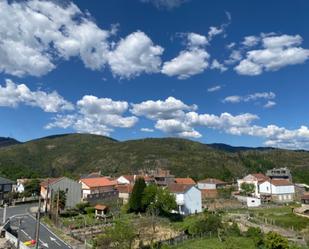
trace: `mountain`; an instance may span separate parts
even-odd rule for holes
[[[252,150],[265,151],[275,149],[271,147],[251,147],[237,146],[233,146],[221,143],[212,143],[214,144],[209,144],[207,145],[215,149],[223,150],[229,152],[236,152]]]
[[[205,177],[215,177],[227,180],[231,180],[251,172],[261,172],[274,167],[290,167],[296,181],[309,183],[309,151],[294,151],[270,148],[246,148],[238,149],[225,145],[215,146],[178,138],[153,138],[125,141],[121,142],[111,138],[96,135],[82,134],[63,134],[34,140],[20,144],[0,148],[0,174],[13,179],[21,177],[34,177],[59,176],[63,175],[77,177],[83,173],[100,170],[107,175],[114,175],[135,173],[138,169],[160,167],[170,169],[172,173],[180,177],[190,176],[196,179],[201,179]]]
[[[0,137],[0,148],[3,147],[4,147],[16,144],[20,144],[20,142],[12,138],[6,137]]]

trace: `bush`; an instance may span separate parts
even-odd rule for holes
[[[93,207],[86,207],[85,210],[87,214],[94,214],[95,212],[95,208]]]
[[[86,208],[91,206],[90,205],[88,202],[84,202],[76,204],[76,208],[75,209],[81,214],[86,214]]]
[[[61,213],[61,217],[66,218],[78,216],[80,214],[74,209],[69,209],[65,211],[66,212]]]

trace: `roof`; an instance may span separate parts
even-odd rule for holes
[[[99,177],[95,178],[90,178],[80,179],[80,181],[86,185],[91,188],[92,187],[100,187],[115,186],[116,184],[116,182],[114,181],[112,181],[105,177]]]
[[[294,184],[287,180],[283,179],[273,179],[275,180],[271,180],[271,183],[276,186],[289,186],[294,185]]]
[[[222,184],[227,184],[227,183],[221,180],[213,178],[209,178],[199,181],[199,183],[204,183],[217,184],[215,185]]]
[[[14,184],[14,182],[6,178],[2,177],[0,177],[0,184]]]
[[[262,173],[254,173],[250,175],[254,176],[257,180],[259,182],[263,182],[261,181],[269,180],[269,177],[268,177]]]
[[[301,197],[302,200],[309,200],[309,192],[305,192]]]
[[[133,187],[133,185],[127,184],[125,185],[117,185],[116,188],[119,192],[120,193],[132,193]]]
[[[133,175],[124,175],[122,176],[130,182],[134,182],[135,178],[135,176]]]
[[[168,188],[171,193],[184,193],[189,190],[192,186],[193,185],[182,184],[172,183],[168,185]]]
[[[45,188],[49,185],[50,185],[56,182],[62,178],[63,177],[58,177],[60,178],[49,178],[42,181],[40,185]]]
[[[103,211],[109,208],[105,205],[99,204],[98,203],[95,207],[96,210],[100,210]]]
[[[175,183],[179,184],[194,185],[197,183],[191,178],[175,178]]]

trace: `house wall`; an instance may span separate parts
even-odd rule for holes
[[[272,188],[273,188],[272,190],[273,194],[293,194],[295,193],[295,189],[294,185],[286,186],[274,186],[273,184]]]
[[[81,202],[82,194],[82,185],[79,183],[75,181],[65,177],[50,185],[49,189],[55,193],[59,190],[66,192],[66,208],[72,208],[76,206],[76,204],[80,203]]]
[[[121,176],[117,179],[117,183],[120,184],[130,184],[130,180],[129,182],[125,177]]]
[[[216,184],[208,183],[198,183],[198,188],[201,189],[216,189]]]
[[[247,197],[247,206],[250,207],[257,207],[261,205],[261,199],[257,198]]]
[[[183,210],[185,214],[193,214],[197,212],[198,213],[202,212],[202,198],[201,191],[195,187],[191,187],[190,189],[183,194],[184,200],[184,208]]]
[[[253,194],[254,196],[259,197],[260,197],[259,191],[259,187],[258,183],[253,176],[249,175],[248,176],[242,179],[237,180],[238,186],[238,190],[241,191],[241,184],[245,182],[245,183],[252,184],[255,186],[255,192]]]
[[[271,185],[270,182],[266,181],[261,184],[259,186],[260,193],[267,194],[271,194],[273,190]]]

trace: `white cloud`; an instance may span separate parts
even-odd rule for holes
[[[212,69],[217,69],[221,71],[222,72],[226,71],[227,69],[228,71],[228,68],[219,62],[217,61],[219,60],[214,59],[212,62],[211,66],[209,67]]]
[[[140,130],[143,132],[151,132],[149,133],[154,132],[154,129],[148,128],[147,128],[141,128]]]
[[[277,103],[273,101],[269,101],[263,106],[266,108],[271,108],[275,106],[276,104]]]
[[[115,101],[111,99],[107,98],[99,98],[95,96],[87,95],[77,102],[78,112],[73,114],[63,115],[57,115],[51,123],[47,124],[45,128],[49,129],[56,128],[72,128],[78,132],[83,133],[85,132],[94,134],[109,135],[113,131],[115,127],[124,128],[130,128],[134,126],[137,122],[138,118],[134,116],[123,116],[128,109],[128,103],[124,101]]]
[[[258,44],[260,40],[260,37],[254,36],[246,36],[243,41],[242,44],[243,45],[246,47],[252,47]]]
[[[246,102],[255,101],[259,99],[269,100],[277,98],[276,97],[276,95],[272,92],[260,92],[252,94],[251,94],[244,96],[237,96],[239,95],[230,96],[226,97],[223,101],[223,103],[233,103]]]
[[[200,138],[201,136],[202,135],[191,127],[191,126],[180,120],[174,119],[167,119],[163,120],[158,120],[155,125],[155,128],[171,135],[182,137],[193,138]]]
[[[222,86],[221,85],[217,85],[212,87],[211,87],[206,90],[209,92],[213,92],[218,91],[222,89]]]
[[[7,78],[5,86],[0,86],[0,106],[11,107],[16,107],[22,104],[30,106],[38,107],[47,112],[56,112],[68,110],[72,110],[75,108],[71,103],[67,101],[55,91],[50,93],[38,90],[36,91],[32,91],[24,84],[17,84]]]
[[[232,50],[231,54],[230,54],[229,58],[224,61],[226,65],[227,64],[228,65],[233,64],[241,60],[242,58],[242,56],[241,51],[237,50]]]
[[[163,64],[162,73],[167,75],[170,76],[176,76],[180,79],[186,79],[192,76],[203,72],[208,66],[209,65],[208,60],[210,56],[209,55],[205,50],[201,49],[192,49],[194,50],[182,51],[181,51],[179,55],[175,58],[170,61],[168,61]]]
[[[148,3],[152,3],[155,7],[160,8],[172,9],[173,8],[178,7],[184,3],[188,1],[189,0],[140,0],[141,2]]]
[[[159,100],[155,101],[151,100],[145,101],[138,104],[132,104],[132,107],[130,111],[135,115],[138,116],[144,116],[148,118],[153,120],[164,119],[171,119],[182,116],[184,115],[184,111],[196,110],[197,109],[197,105],[192,105],[190,106],[185,104],[181,101],[173,97],[169,97],[165,100]]]
[[[101,69],[104,66],[109,45],[106,39],[110,36],[110,32],[101,29],[85,15],[73,3],[63,4],[57,4],[51,1],[43,1],[33,0],[21,2],[13,2],[9,4],[6,0],[0,2],[1,16],[0,25],[1,29],[0,38],[0,71],[13,75],[21,77],[27,75],[40,76],[49,72],[55,68],[55,62],[58,59],[68,59],[73,56],[79,56],[82,60],[86,67],[95,70]]]
[[[154,45],[150,38],[144,33],[140,31],[138,31],[129,35],[123,39],[117,44],[115,49],[109,53],[108,61],[112,71],[114,75],[129,78],[133,76],[137,76],[143,73],[155,73],[160,71],[161,61],[160,57],[164,50],[163,48],[157,45]]]
[[[207,37],[196,33],[191,33],[193,32],[187,34],[188,43],[188,46],[192,48],[202,47],[209,44],[208,43]]]
[[[262,35],[262,48],[260,49],[248,51],[245,58],[234,68],[237,73],[244,75],[258,75],[265,71],[274,71],[278,70],[283,67],[290,65],[302,64],[309,59],[309,50],[298,46],[303,42],[301,36],[297,35],[293,36],[287,35],[275,35],[271,34],[271,36]]]

